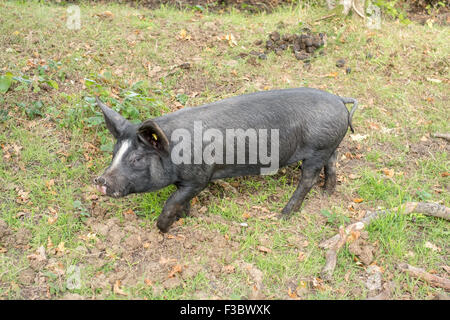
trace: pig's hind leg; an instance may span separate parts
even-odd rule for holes
[[[337,155],[337,151],[335,150],[324,167],[325,179],[324,190],[330,195],[334,192],[336,185],[336,169]]]
[[[303,160],[302,165],[302,175],[297,188],[289,201],[282,211],[281,218],[289,218],[291,214],[299,209],[303,203],[304,199],[318,179],[320,173],[325,164],[324,157],[318,154],[314,156],[307,159]]]

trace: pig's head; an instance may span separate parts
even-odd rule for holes
[[[97,98],[97,103],[102,110],[105,120],[108,129],[117,141],[114,147],[112,162],[102,175],[94,179],[94,182],[101,193],[113,197],[122,197],[132,193],[137,193],[158,190],[170,184],[170,166],[167,162],[169,150],[169,143],[167,137],[158,125],[153,120],[148,120],[138,125],[131,123],[115,111],[108,107]]]

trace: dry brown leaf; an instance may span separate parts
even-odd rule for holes
[[[35,253],[27,256],[27,258],[31,260],[35,260],[39,262],[42,261],[47,260],[46,253],[45,255],[45,250],[44,246],[40,246],[36,251]]]
[[[189,35],[187,31],[185,29],[181,29],[177,37],[180,40],[184,40],[188,41],[192,39],[191,35]]]
[[[176,273],[181,273],[182,271],[182,266],[178,264],[174,266],[169,274],[168,273],[168,278],[172,278],[174,277]]]
[[[247,212],[245,212],[242,216],[243,219],[246,220],[250,218],[252,216]]]
[[[45,184],[49,191],[50,190],[51,190],[54,185],[55,184],[54,179],[52,179],[47,181],[46,180]]]
[[[30,192],[23,191],[22,189],[16,188],[17,194],[18,192],[18,197],[16,198],[16,202],[21,203],[19,204],[24,204],[29,202],[29,194]]]
[[[237,43],[235,38],[233,34],[231,33],[226,35],[225,34],[224,39],[227,40],[229,46],[232,47],[237,46]]]
[[[222,269],[222,272],[225,273],[230,274],[235,272],[235,267],[232,265],[226,265],[228,266],[224,266]]]
[[[427,241],[424,246],[424,247],[433,250],[431,251],[435,251],[440,252],[441,250],[441,248],[428,241]]]
[[[114,14],[110,11],[104,11],[104,12],[96,14],[98,17],[105,18],[113,18],[114,16]]]
[[[173,258],[168,258],[168,259],[161,256],[160,261],[159,259],[159,264],[163,265],[166,264],[173,263],[177,262],[177,260]]]
[[[325,76],[330,77],[331,77],[336,79],[338,76],[338,72],[334,72],[330,73]]]
[[[373,122],[368,122],[368,127],[373,130],[379,130],[380,128],[381,127],[377,124]]]
[[[450,267],[445,265],[441,266],[446,272],[450,274]]]
[[[387,177],[392,178],[394,176],[395,172],[393,169],[383,168],[382,171]]]
[[[360,237],[360,232],[358,231],[351,231],[351,233],[348,238],[347,241],[348,242],[352,242],[356,240]]]
[[[300,262],[304,261],[306,257],[304,252],[302,252],[300,251],[298,255],[298,258],[297,258],[299,262]]]
[[[118,295],[120,295],[127,296],[128,294],[120,288],[121,283],[120,280],[117,280],[114,285],[113,288],[113,292]]]
[[[355,180],[360,178],[362,176],[355,174],[349,174],[349,178],[352,180]]]
[[[47,248],[48,250],[53,248],[53,246],[54,246],[52,241],[49,235],[48,237],[47,244]]]
[[[56,248],[55,249],[55,253],[58,255],[63,255],[65,252],[65,244],[64,242],[60,242]]]
[[[57,221],[58,217],[56,214],[55,216],[49,217],[47,221],[48,223],[48,224],[52,225],[53,224]]]
[[[293,299],[298,299],[298,296],[296,290],[291,290],[290,286],[288,289],[288,293],[289,297],[291,297]]]
[[[153,286],[153,283],[150,279],[146,278],[145,277],[144,282],[147,286]]]
[[[262,252],[266,253],[270,253],[271,251],[272,250],[268,248],[263,246],[258,246],[257,249]]]
[[[129,215],[135,215],[135,212],[131,209],[128,210],[124,212],[123,211],[123,215],[126,215],[124,216]]]

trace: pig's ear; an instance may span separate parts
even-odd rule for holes
[[[148,146],[156,149],[165,153],[169,152],[169,142],[166,135],[161,129],[154,121],[150,120],[145,120],[140,126],[137,133],[139,140]]]
[[[124,118],[118,113],[109,107],[105,104],[96,96],[96,101],[98,105],[101,109],[104,115],[105,121],[108,129],[117,140],[125,130],[130,124],[129,121]]]

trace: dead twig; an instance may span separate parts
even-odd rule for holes
[[[333,13],[322,17],[315,20],[313,21],[316,22],[320,21],[336,16],[336,13]]]
[[[372,221],[392,212],[397,212],[401,214],[409,214],[413,212],[419,213],[448,220],[450,221],[450,208],[436,203],[414,202],[407,202],[404,206],[391,209],[392,210],[386,210],[368,211],[365,216],[361,221],[348,225],[345,229],[341,227],[338,234],[322,242],[319,246],[324,249],[328,249],[326,256],[326,262],[324,267],[322,270],[322,277],[327,280],[331,279],[333,273],[336,265],[337,254],[339,250],[347,241],[349,235],[353,232],[362,230],[366,226]]]
[[[435,133],[431,135],[436,138],[441,138],[447,140],[445,141],[450,141],[450,133]]]
[[[366,18],[365,15],[358,10],[355,4],[355,1],[352,1],[352,7],[355,12],[362,18],[364,19]]]
[[[415,267],[405,263],[403,263],[398,265],[398,267],[401,271],[406,272],[412,276],[416,278],[418,278],[427,282],[431,285],[437,287],[443,288],[446,290],[450,290],[450,280],[448,279],[431,274],[420,268]]]
[[[342,225],[339,229],[338,240],[334,243],[330,247],[326,254],[326,262],[324,267],[322,270],[321,275],[324,280],[330,280],[336,266],[337,258],[337,253],[342,246],[346,243],[349,236],[352,232],[357,230],[363,226],[357,224],[353,224],[345,229]]]

